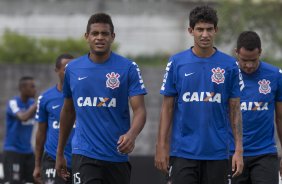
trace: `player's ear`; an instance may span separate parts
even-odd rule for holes
[[[261,56],[262,50],[263,49],[259,49],[259,56]]]
[[[192,36],[193,34],[193,28],[189,27],[188,30],[188,31]]]
[[[87,32],[84,34],[84,38],[87,40],[89,34]]]
[[[237,48],[234,48],[234,52],[236,56],[238,55],[238,51]]]
[[[215,29],[215,33],[217,33],[219,29],[216,25]]]
[[[116,39],[115,38],[115,33],[110,34],[112,35],[112,40]]]

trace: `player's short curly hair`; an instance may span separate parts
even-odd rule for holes
[[[21,88],[25,86],[26,85],[26,81],[31,81],[35,79],[31,76],[24,76],[20,78],[19,81],[19,85],[18,83],[19,88]]]
[[[190,13],[189,18],[189,24],[190,28],[194,29],[195,25],[200,22],[209,23],[215,24],[214,25],[214,27],[217,27],[218,22],[217,11],[213,8],[209,6],[205,5],[203,6],[198,6],[193,9]]]
[[[97,23],[101,23],[108,24],[110,25],[110,29],[111,33],[114,33],[114,26],[111,19],[110,15],[109,15],[105,13],[97,13],[95,14],[94,14],[89,18],[86,30],[87,34],[88,33],[90,32],[90,28],[91,24]]]
[[[65,53],[60,55],[56,58],[55,68],[56,67],[58,69],[60,69],[62,65],[62,60],[65,59],[74,59],[74,56],[70,55],[72,54]]]
[[[240,48],[245,48],[247,50],[252,51],[257,48],[260,50],[261,50],[261,41],[259,36],[256,32],[252,31],[243,31],[239,36],[237,40],[237,47],[236,47],[239,52]]]

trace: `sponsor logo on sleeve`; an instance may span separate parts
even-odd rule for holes
[[[165,86],[167,79],[169,70],[170,70],[172,63],[172,61],[168,62],[168,63],[165,70],[166,71],[163,78],[163,82],[161,88],[162,92],[163,91],[165,90]]]
[[[18,104],[16,100],[10,100],[9,103],[9,105],[13,113],[18,113],[16,112],[20,111],[20,107],[19,109]]]
[[[140,86],[141,84],[141,89],[144,89],[145,87],[141,73],[141,72],[138,66],[135,62],[131,63],[136,66],[136,70],[138,74],[139,80]]]

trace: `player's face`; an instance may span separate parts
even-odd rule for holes
[[[210,23],[200,22],[198,24],[197,22],[193,30],[193,28],[189,28],[188,30],[191,35],[194,36],[194,46],[201,49],[205,49],[212,48],[213,46],[213,41],[217,31],[217,27],[214,27],[214,24]]]
[[[95,55],[105,55],[109,53],[111,48],[111,44],[113,43],[115,37],[115,33],[111,33],[110,26],[109,24],[101,23],[93,23],[95,24],[91,24],[89,33],[85,33],[85,37],[90,47],[91,53]]]
[[[56,68],[55,70],[57,73],[61,82],[62,83],[63,83],[64,77],[65,68],[66,64],[70,62],[72,60],[70,59],[62,59],[61,62],[60,68]]]
[[[238,50],[236,50],[236,54],[238,59],[239,65],[241,70],[248,74],[250,74],[256,71],[259,65],[259,59],[261,52],[261,50],[257,48],[251,51],[247,50],[243,47]]]
[[[34,80],[26,80],[24,83],[24,84],[21,91],[25,96],[29,97],[34,98],[36,94],[36,89]]]

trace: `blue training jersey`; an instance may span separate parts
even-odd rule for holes
[[[34,99],[30,98],[27,102],[23,102],[19,96],[17,96],[8,101],[6,111],[6,133],[4,143],[4,151],[13,151],[19,153],[32,153],[33,151],[31,143],[32,132],[34,123],[34,118],[31,118],[25,122],[23,122],[17,118],[16,114],[21,111],[25,111],[34,103]]]
[[[56,154],[59,136],[60,114],[64,101],[64,97],[62,92],[58,91],[57,87],[55,86],[54,86],[43,93],[38,99],[38,106],[36,114],[36,118],[37,122],[42,123],[47,123],[47,130],[46,139],[45,143],[44,148],[45,153],[55,160],[56,160]],[[70,135],[65,148],[64,153],[65,157],[67,161],[67,166],[71,168],[71,156],[72,152],[71,141],[73,136],[74,130],[75,129],[73,129]]]
[[[76,113],[76,129],[72,144],[73,144],[73,154],[80,154],[91,158],[108,161],[119,162],[128,161],[128,156],[121,154],[117,151],[117,142],[120,136],[126,133],[130,127],[129,97],[146,94],[145,86],[144,86],[140,71],[136,63],[129,60],[112,52],[108,60],[107,60],[102,64],[98,64],[90,60],[88,54],[74,60],[67,65],[65,73],[65,77],[63,90],[65,98],[72,98]]]
[[[230,98],[236,98],[240,97],[239,82],[239,71],[235,61],[232,57],[225,54],[217,50],[213,55],[207,58],[201,58],[197,56],[190,49],[179,53],[171,57],[167,65],[160,93],[166,96],[170,96],[175,97],[172,132],[171,139],[170,155],[189,159],[204,160],[216,160],[227,159],[229,154],[228,145],[228,130],[230,122],[228,115],[228,103]]]
[[[274,118],[275,102],[282,102],[282,70],[264,62],[260,62],[258,69],[252,74],[247,74],[242,71],[243,86],[241,93],[241,107],[243,122],[243,140],[244,156],[256,156],[266,154],[277,153],[277,151],[274,134],[275,130],[274,125]],[[233,154],[234,150],[233,136],[232,135],[231,150]]]

